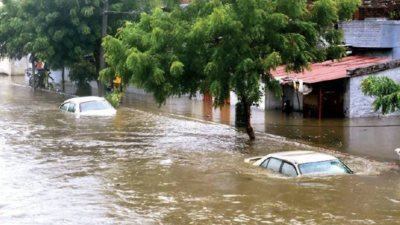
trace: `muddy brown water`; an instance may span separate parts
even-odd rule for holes
[[[382,160],[377,161],[366,157],[324,149],[270,134],[259,133],[256,142],[249,142],[245,133],[231,126],[192,118],[144,107],[121,107],[115,117],[79,117],[61,112],[57,108],[60,103],[69,97],[40,91],[34,92],[28,88],[11,84],[10,78],[0,76],[0,224],[400,224],[400,181],[399,170],[395,164]],[[356,171],[357,175],[287,178],[246,164],[242,161],[247,157],[296,149],[307,149],[330,153],[337,156]]]

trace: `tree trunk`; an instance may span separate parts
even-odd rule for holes
[[[241,102],[242,100],[244,111],[245,109],[246,121],[246,129],[247,133],[249,136],[250,140],[255,140],[255,134],[253,129],[251,125],[251,105],[248,103],[246,98],[242,97]]]
[[[63,66],[62,69],[62,82],[61,80],[62,84],[62,91],[65,92],[65,66]]]
[[[32,86],[35,91],[37,87],[36,86],[36,81],[35,83],[36,79],[35,71],[36,73],[35,69],[36,69],[35,65],[35,61],[33,61],[32,64]]]

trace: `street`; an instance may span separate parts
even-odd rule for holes
[[[133,99],[131,103],[119,108],[116,116],[111,118],[79,117],[59,111],[57,106],[69,96],[55,94],[51,92],[33,91],[29,88],[12,84],[10,77],[0,76],[0,224],[304,224],[400,224],[398,209],[400,205],[400,183],[399,170],[395,163],[320,148],[262,132],[257,133],[257,141],[248,141],[246,133],[232,126],[159,110]],[[325,152],[335,155],[355,171],[356,175],[287,178],[257,167],[252,167],[242,162],[245,158],[269,153],[297,149]]]

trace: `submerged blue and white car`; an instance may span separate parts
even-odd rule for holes
[[[338,159],[335,157],[327,154],[311,151],[290,151],[286,152],[282,152],[270,154],[265,156],[255,157],[245,159],[245,162],[250,163],[253,165],[262,167],[282,174],[288,176],[293,177],[305,175],[335,174],[352,174],[354,173],[351,169]]]

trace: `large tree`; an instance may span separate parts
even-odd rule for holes
[[[102,36],[101,32],[102,26],[103,5],[107,1],[101,0],[3,0],[4,5],[1,11],[1,25],[0,56],[15,59],[19,59],[29,54],[34,54],[38,60],[43,61],[50,67],[54,69],[62,69],[71,66],[75,63],[80,62],[85,55],[93,55],[96,60],[97,70],[99,67],[99,58]],[[109,19],[108,33],[115,34],[117,28],[121,26],[125,20],[138,20],[138,13],[144,11],[148,11],[156,4],[156,0],[109,0],[109,14],[113,14]]]
[[[101,24],[97,18],[96,9],[100,7],[100,0],[82,1],[64,1],[42,0],[6,0],[2,9],[1,42],[1,55],[4,57],[16,58],[18,59],[30,53],[34,53],[38,60],[46,62],[48,66],[58,69],[66,66],[70,66],[84,55],[90,53],[94,49],[96,41],[99,43],[101,38],[100,34]]]
[[[345,55],[345,49],[341,47],[342,33],[333,27],[339,19],[348,19],[355,9],[350,10],[346,5],[352,6],[359,4],[359,0],[316,0],[313,5],[307,5],[305,0],[195,0],[185,9],[177,8],[170,13],[156,10],[151,15],[143,14],[139,23],[129,23],[121,29],[116,37],[107,37],[103,43],[110,68],[102,72],[105,78],[116,74],[125,81],[154,94],[155,101],[161,105],[169,96],[187,94],[193,95],[199,90],[203,93],[210,93],[214,98],[215,107],[224,105],[229,96],[229,91],[234,91],[243,105],[246,117],[246,129],[251,140],[255,138],[251,124],[251,106],[260,102],[264,92],[260,87],[262,82],[279,97],[281,88],[269,73],[277,67],[284,65],[287,71],[301,72],[310,68],[309,63],[331,59],[339,59]]]

